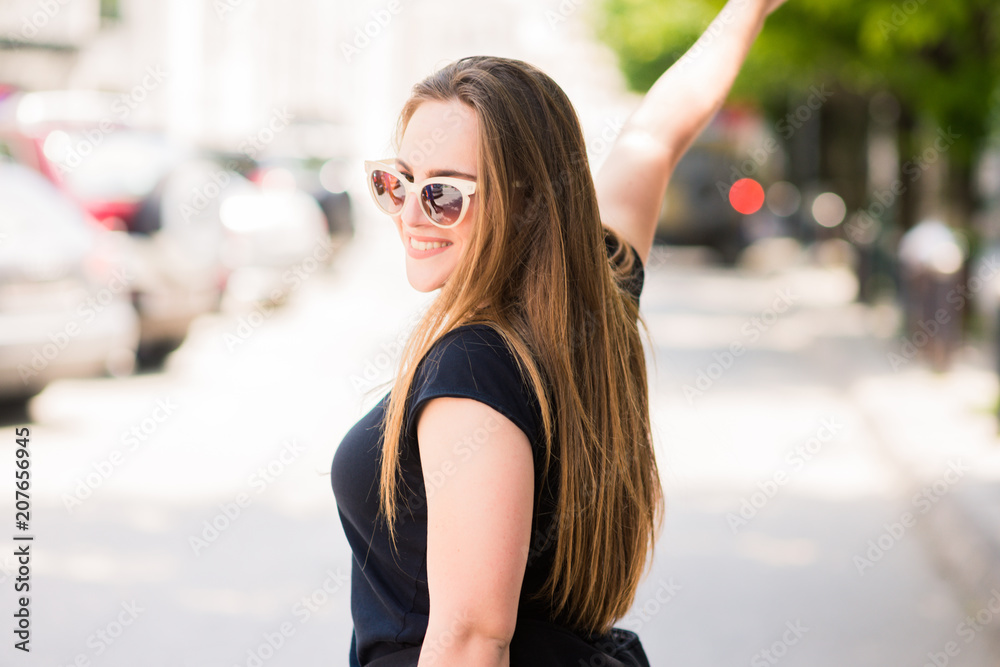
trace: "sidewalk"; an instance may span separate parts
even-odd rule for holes
[[[998,381],[993,358],[980,347],[966,347],[947,373],[937,374],[916,360],[893,371],[887,360],[884,373],[871,375],[855,384],[850,394],[878,435],[888,457],[894,461],[912,488],[912,521],[929,539],[932,555],[954,585],[969,617],[955,632],[970,642],[981,630],[1000,656],[1000,448],[996,412]],[[878,342],[887,355],[897,338]]]

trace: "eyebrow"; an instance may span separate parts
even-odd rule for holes
[[[471,180],[477,180],[475,176],[464,172],[448,169],[438,169],[434,170],[430,170],[426,173],[428,177],[437,177],[441,176],[448,177],[456,177],[465,178]],[[412,170],[406,162],[396,157],[396,161],[401,167],[401,168],[412,173]]]

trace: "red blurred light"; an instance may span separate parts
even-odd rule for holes
[[[134,201],[112,201],[103,200],[99,201],[84,201],[84,207],[96,220],[109,230],[128,230],[130,221],[139,209],[140,202]]]
[[[731,204],[740,213],[749,215],[758,211],[763,205],[765,198],[764,190],[760,184],[751,178],[744,178],[735,182],[730,189],[729,198]]]

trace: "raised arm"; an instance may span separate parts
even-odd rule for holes
[[[730,0],[694,45],[657,80],[625,123],[610,152],[594,179],[603,223],[619,232],[638,252],[646,265],[667,184],[676,164],[723,104],[754,40],[760,31],[767,15],[782,4],[785,0]]]

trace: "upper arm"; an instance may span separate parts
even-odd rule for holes
[[[595,177],[595,185],[602,223],[620,233],[637,251],[644,265],[647,264],[669,178],[679,158],[664,144],[648,133],[627,123]]]
[[[427,571],[430,606],[428,637],[471,635],[495,640],[502,651],[513,634],[530,539],[534,492],[534,467],[531,444],[523,431],[505,416],[484,403],[468,398],[444,396],[429,400],[420,413],[416,431],[427,499]]]

